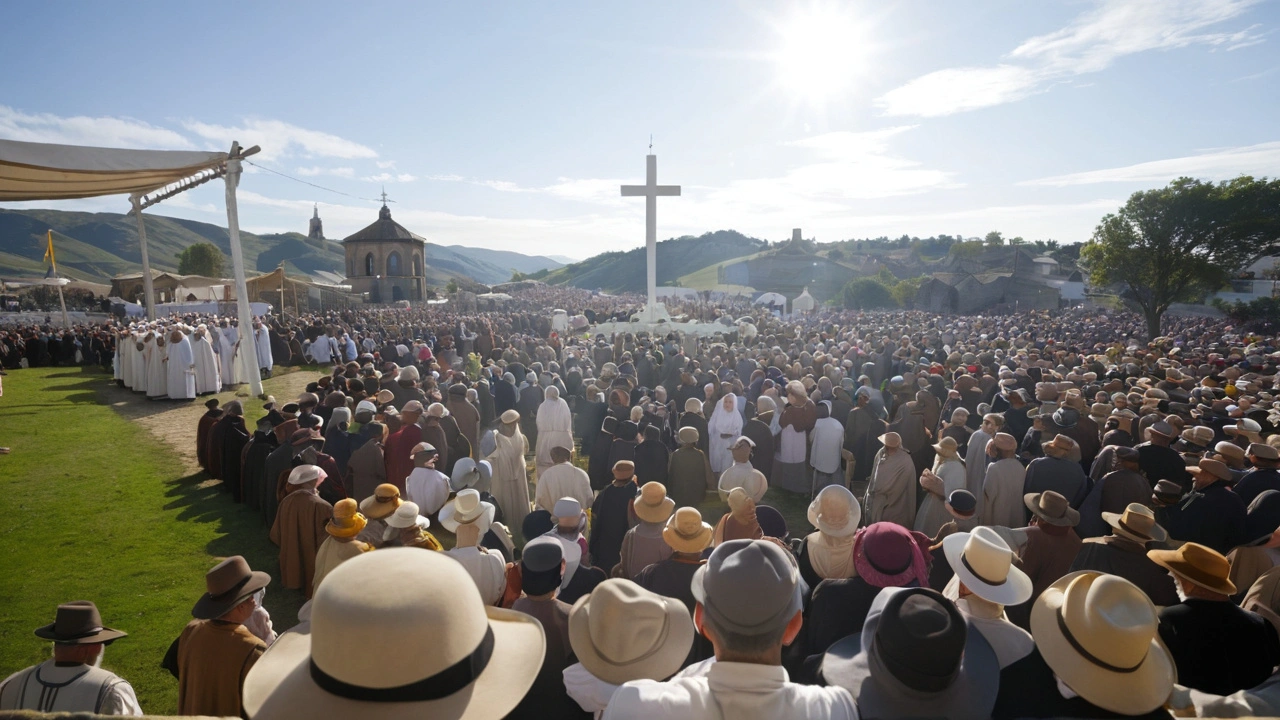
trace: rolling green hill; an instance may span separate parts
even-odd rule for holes
[[[748,237],[734,230],[721,230],[696,237],[686,236],[658,242],[656,250],[658,285],[667,285],[704,267],[729,259],[757,253],[769,247],[767,241]],[[626,252],[608,252],[553,270],[532,274],[531,278],[554,284],[601,290],[608,292],[644,292],[646,283],[646,266],[645,249],[641,247]]]

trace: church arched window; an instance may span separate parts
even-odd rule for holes
[[[413,274],[416,278],[423,275],[422,269],[422,265],[421,256],[416,253],[413,257]]]
[[[371,252],[366,255],[365,262],[365,275],[370,276],[375,275],[375,265],[374,256]]]
[[[387,275],[392,276],[398,276],[402,273],[400,268],[401,260],[400,255],[396,252],[392,252],[387,259]]]

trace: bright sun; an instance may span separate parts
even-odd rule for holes
[[[801,100],[821,104],[847,93],[866,68],[867,40],[864,24],[854,17],[849,8],[836,5],[814,5],[806,8],[797,8],[793,14],[780,20],[777,27],[782,40],[775,56],[780,85]]]

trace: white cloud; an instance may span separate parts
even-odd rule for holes
[[[131,118],[102,116],[98,117],[80,116],[65,117],[47,113],[28,113],[0,104],[0,137],[12,140],[35,142],[139,149],[193,149],[193,143],[178,132]]]
[[[1027,39],[1008,54],[1002,64],[988,67],[963,67],[940,70],[918,77],[878,98],[875,103],[889,116],[940,116],[1017,101],[1064,78],[1102,71],[1124,56],[1156,50],[1171,50],[1197,45],[1229,51],[1258,44],[1264,39],[1257,25],[1231,30],[1210,29],[1241,16],[1261,0],[1103,0],[1093,9],[1080,15],[1064,29]]]
[[[1215,180],[1228,179],[1242,174],[1259,175],[1280,175],[1280,140],[1253,145],[1209,150],[1195,155],[1146,162],[1120,167],[1060,175],[1025,181],[1019,184],[1060,187],[1115,182],[1146,183],[1163,183],[1182,176],[1189,176]]]
[[[248,119],[238,126],[224,126],[192,120],[184,121],[184,128],[214,143],[215,147],[226,149],[234,139],[246,147],[258,144],[262,148],[259,158],[266,163],[288,156],[315,157],[328,157],[344,159],[369,159],[377,157],[377,152],[362,144],[328,133],[299,127],[282,121]]]
[[[399,173],[395,174],[385,172],[365,177],[361,179],[368,182],[381,183],[396,182],[405,183],[417,181],[417,177],[408,173]]]
[[[378,168],[383,170],[394,169],[396,166],[396,161],[390,160],[386,161],[377,161],[376,164]]]
[[[310,167],[301,167],[297,168],[296,173],[304,177],[314,177],[324,175],[339,177],[349,178],[354,176],[354,168],[348,167],[332,167],[312,166]]]

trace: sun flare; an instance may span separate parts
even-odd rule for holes
[[[815,5],[795,12],[777,23],[780,42],[776,55],[778,82],[783,88],[805,101],[821,103],[847,93],[866,68],[867,40],[865,26],[847,7],[828,5]]]

